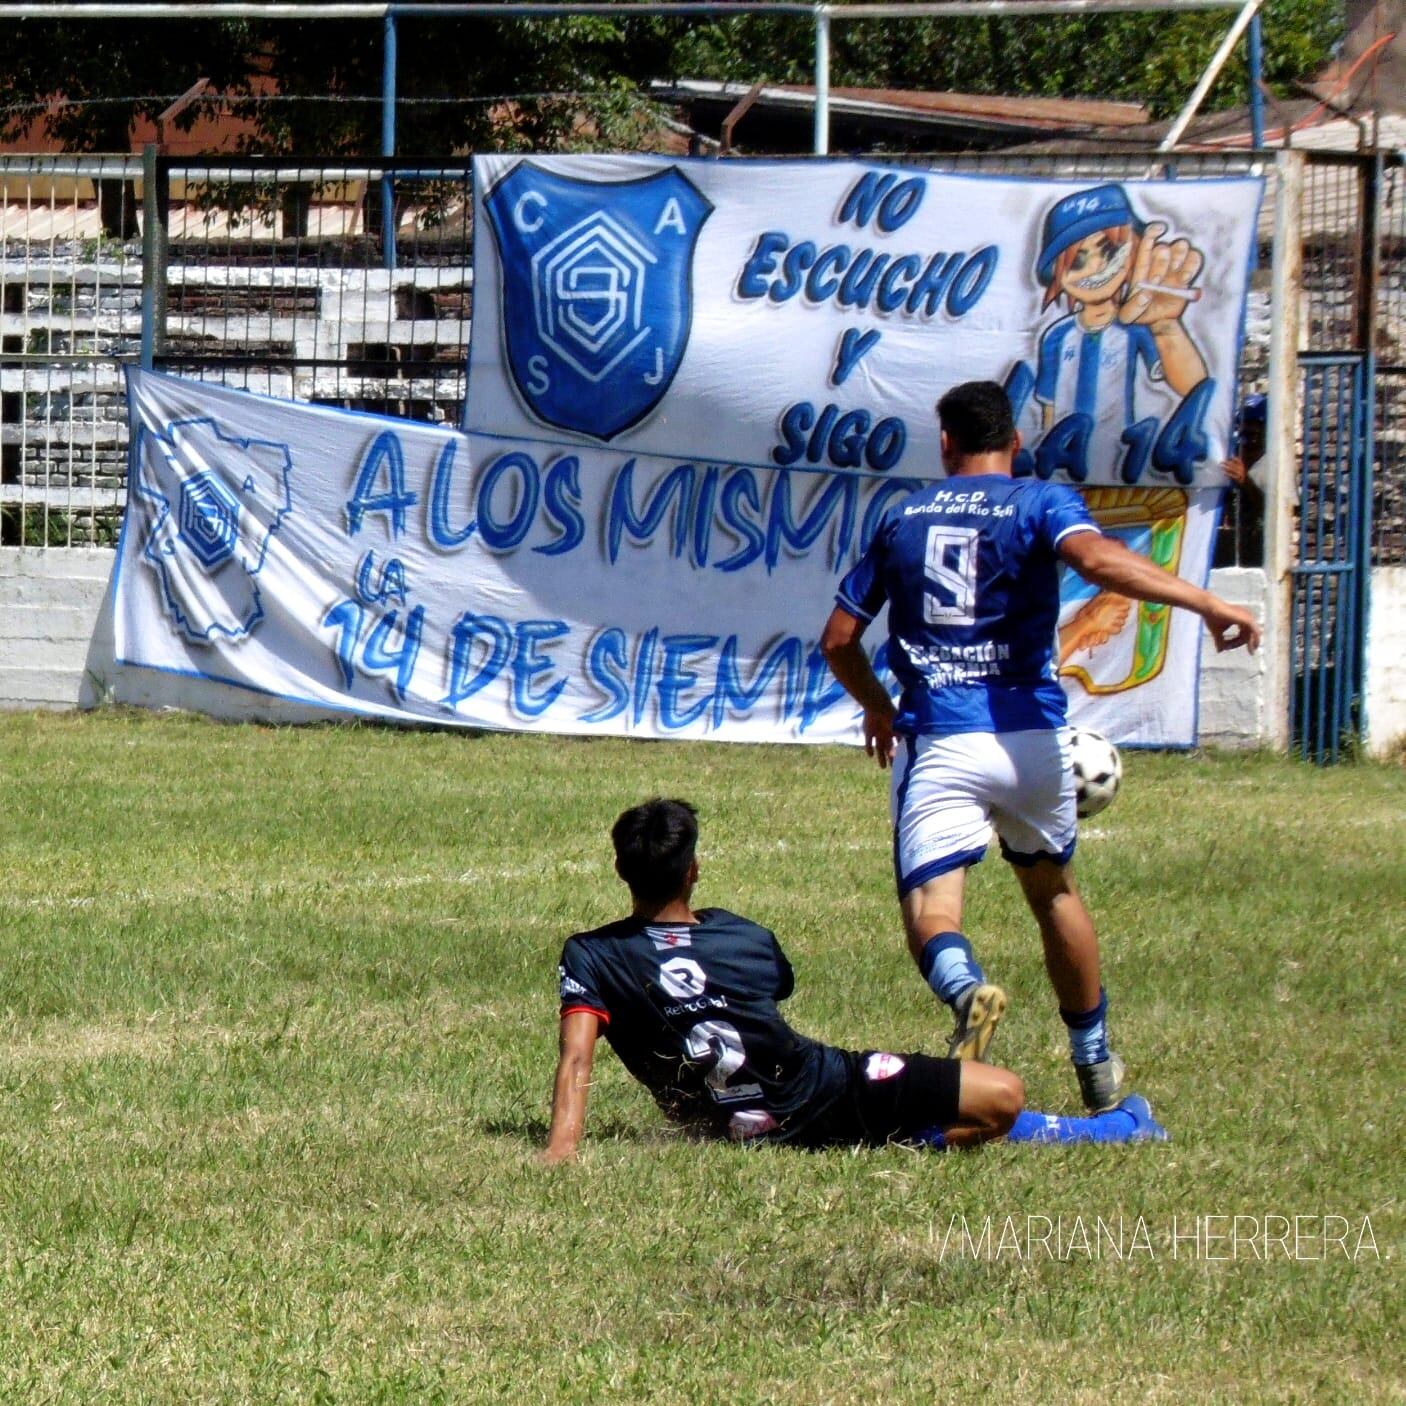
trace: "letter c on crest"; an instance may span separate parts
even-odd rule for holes
[[[525,233],[531,233],[540,229],[544,222],[540,215],[533,221],[529,221],[526,214],[526,208],[531,201],[540,210],[546,208],[547,201],[544,195],[537,191],[529,190],[520,197],[513,208],[513,220],[518,229]]]

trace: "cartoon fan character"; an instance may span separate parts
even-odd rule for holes
[[[1045,289],[1044,308],[1053,304],[1069,309],[1068,314],[1047,328],[1040,338],[1034,394],[1040,404],[1044,431],[1072,414],[1086,416],[1093,453],[1121,455],[1123,430],[1140,419],[1136,396],[1140,369],[1150,382],[1163,382],[1182,398],[1207,376],[1207,366],[1183,325],[1184,311],[1202,295],[1193,284],[1203,265],[1203,255],[1185,237],[1165,241],[1166,223],[1145,223],[1136,216],[1121,185],[1109,184],[1063,197],[1046,214],[1036,275]]]

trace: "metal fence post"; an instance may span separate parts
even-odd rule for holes
[[[1379,219],[1384,181],[1384,155],[1379,151],[1363,161],[1361,190],[1362,240],[1359,322],[1358,338],[1363,352],[1361,402],[1362,438],[1361,466],[1353,490],[1358,494],[1357,539],[1350,548],[1357,563],[1357,658],[1354,662],[1359,703],[1355,734],[1359,743],[1370,743],[1368,670],[1370,666],[1369,633],[1371,614],[1375,494],[1376,428],[1376,392],[1378,293],[1382,240]]]
[[[1247,34],[1247,56],[1249,75],[1249,109],[1253,147],[1258,151],[1264,147],[1264,94],[1261,85],[1263,77],[1263,33],[1261,16],[1257,11],[1250,22]]]
[[[814,86],[815,94],[813,147],[815,155],[827,155],[829,151],[830,41],[830,12],[824,4],[816,6],[814,14],[815,30],[815,61]]]
[[[154,143],[147,143],[143,149],[142,286],[142,307],[140,363],[143,369],[151,370],[163,339],[166,311],[166,252],[165,225],[166,203],[161,197],[160,182],[166,178],[160,159],[160,147]]]
[[[1271,323],[1266,447],[1269,470],[1265,508],[1265,741],[1276,750],[1286,750],[1290,740],[1290,693],[1293,677],[1292,602],[1295,504],[1297,484],[1298,389],[1301,309],[1304,158],[1300,152],[1280,151],[1275,158],[1277,193],[1272,261]]]
[[[397,34],[395,14],[387,13],[384,19],[382,120],[381,156],[392,159],[396,151]],[[382,231],[384,267],[392,273],[396,267],[396,224],[394,206],[394,179],[386,173],[382,178]]]

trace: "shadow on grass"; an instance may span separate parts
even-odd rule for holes
[[[717,1138],[675,1127],[650,1128],[633,1121],[606,1117],[592,1121],[585,1138],[589,1142],[615,1142],[635,1144],[644,1148],[686,1141],[717,1142]],[[470,1127],[482,1135],[505,1137],[536,1143],[544,1143],[550,1128],[548,1120],[540,1116],[508,1116],[471,1119]]]

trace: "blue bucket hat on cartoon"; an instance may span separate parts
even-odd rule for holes
[[[1136,217],[1121,185],[1108,184],[1064,197],[1051,208],[1045,218],[1037,274],[1041,284],[1048,286],[1053,278],[1055,263],[1059,255],[1091,234],[1114,226],[1129,225],[1140,235],[1146,226]]]

